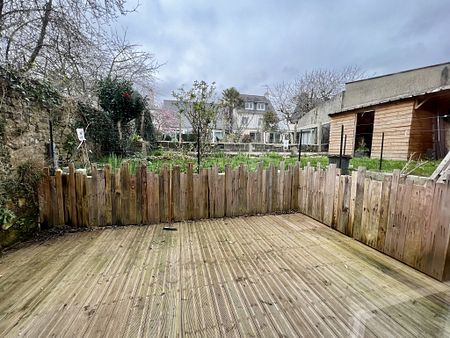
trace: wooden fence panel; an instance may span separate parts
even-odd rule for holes
[[[131,173],[128,165],[125,161],[120,168],[114,171],[108,166],[103,169],[92,168],[91,175],[70,165],[67,174],[57,170],[55,176],[50,176],[47,169],[39,187],[39,221],[44,225],[99,226],[115,224],[146,224],[220,217],[285,212],[297,210],[353,238],[402,261],[438,279],[450,279],[450,251],[449,247],[450,215],[450,185],[427,180],[424,185],[415,184],[410,178],[400,177],[399,170],[378,180],[368,176],[362,167],[349,176],[341,174],[334,164],[325,169],[308,165],[301,169],[298,163],[287,167],[282,162],[278,168],[272,165],[265,169],[260,163],[254,172],[241,165],[237,168],[225,167],[225,173],[219,173],[217,167],[201,170],[199,174],[194,174],[192,164],[188,164],[187,173],[181,173],[179,166],[169,170],[166,165],[160,173],[149,172],[145,166],[138,167],[135,173]]]

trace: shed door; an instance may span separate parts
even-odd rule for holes
[[[367,112],[359,113],[357,115],[356,129],[355,138],[355,153],[366,153],[366,155],[370,156],[370,152],[372,147],[372,143],[374,122],[374,111]]]

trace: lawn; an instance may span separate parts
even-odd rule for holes
[[[131,171],[135,170],[139,164],[144,163],[151,171],[158,172],[165,165],[170,167],[179,166],[181,171],[185,172],[189,163],[193,164],[195,170],[197,170],[197,158],[178,152],[157,150],[145,158],[137,157],[125,159],[114,155],[106,157],[99,161],[100,165],[108,163],[114,168],[118,168],[123,160],[128,160]],[[285,166],[294,165],[297,161],[297,156],[285,155],[285,156],[275,153],[267,153],[261,156],[252,156],[245,154],[232,155],[223,153],[214,153],[202,159],[201,164],[201,168],[209,168],[216,165],[222,173],[226,164],[234,168],[242,164],[254,171],[260,162],[265,168],[271,164],[277,166],[284,160]],[[413,175],[426,176],[430,176],[441,161],[429,161],[422,164],[419,168],[412,170],[416,166],[417,162],[410,163],[406,171]],[[379,171],[379,160],[366,158],[353,158],[350,162],[350,170],[355,170],[361,166],[371,171]],[[301,161],[301,167],[305,166],[308,162],[313,166],[317,166],[318,162],[323,167],[328,166],[328,158],[325,156],[302,156]],[[382,172],[391,172],[395,169],[403,169],[408,161],[394,160],[383,160]]]

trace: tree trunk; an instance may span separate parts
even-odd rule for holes
[[[47,30],[48,24],[50,20],[50,15],[52,11],[52,0],[49,0],[46,4],[44,8],[44,15],[42,19],[42,24],[38,40],[36,45],[29,59],[22,69],[22,71],[26,72],[32,68],[35,61],[41,50],[43,46],[44,39],[47,33]]]

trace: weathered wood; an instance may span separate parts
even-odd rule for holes
[[[232,191],[233,182],[232,175],[232,170],[230,166],[226,164],[225,169],[225,215],[228,216],[233,216],[232,209],[232,198],[233,200]]]
[[[65,224],[64,213],[64,195],[63,190],[62,175],[62,171],[60,170],[56,170],[55,177],[55,182],[56,204],[56,225],[63,225]]]
[[[69,177],[68,181],[69,187],[69,197],[70,203],[69,201],[70,208],[69,219],[68,223],[72,226],[78,226],[77,209],[77,203],[76,186],[76,182],[75,167],[73,163],[69,163]]]
[[[98,218],[98,225],[101,226],[105,226],[106,224],[106,188],[105,175],[104,170],[100,170],[96,173],[98,174],[97,191],[97,198],[98,214],[97,212]]]
[[[114,175],[114,181],[112,181],[114,184],[113,208],[112,219],[112,223],[115,225],[119,225],[123,224],[123,219],[121,203],[122,199],[122,191],[121,178],[120,174],[121,170],[117,169],[116,168]]]
[[[336,174],[336,164],[331,164],[328,168],[326,172],[326,177],[324,203],[324,223],[328,226],[332,226],[333,219],[334,201]]]
[[[390,191],[392,180],[392,176],[385,176],[382,184],[382,188],[380,206],[380,220],[378,228],[376,249],[382,251],[384,250],[385,244],[385,240],[386,232],[388,221],[389,213]]]
[[[148,214],[148,202],[147,181],[147,166],[143,163],[140,167],[140,175],[142,187],[141,188],[141,208],[142,224],[147,224],[149,223]]]
[[[354,200],[355,200],[354,207],[354,214],[353,218],[352,227],[353,238],[361,241],[363,235],[361,232],[362,220],[363,208],[364,192],[365,172],[365,168],[359,167],[355,178],[356,182],[356,186]]]
[[[298,166],[285,168],[282,164],[278,169],[271,165],[265,170],[260,164],[255,172],[249,171],[242,165],[234,170],[227,166],[224,174],[219,174],[217,167],[202,170],[194,175],[190,164],[185,175],[177,166],[169,171],[166,166],[160,174],[147,172],[146,166],[140,166],[134,174],[130,174],[128,165],[125,161],[119,170],[113,173],[109,166],[99,170],[93,165],[92,176],[88,177],[85,170],[76,171],[72,164],[68,174],[57,171],[55,176],[45,175],[39,186],[39,221],[44,225],[102,226],[112,224],[143,224],[229,216],[252,215],[259,213],[289,212],[295,208],[351,237],[404,262],[438,279],[450,278],[449,219],[449,185],[425,179],[425,185],[419,185],[409,178],[403,179],[396,170],[393,175],[373,177],[365,176],[365,170],[360,168],[350,176],[341,175],[334,165],[323,171],[319,164],[315,169],[308,164],[303,170]]]
[[[182,220],[181,204],[181,200],[182,196],[181,195],[180,174],[180,168],[177,166],[173,168],[172,175],[172,189],[171,187],[172,195],[172,202],[173,208],[172,206],[173,214],[173,220],[177,222]]]
[[[113,211],[114,188],[114,182],[112,177],[111,168],[109,164],[107,164],[104,168],[105,191],[105,225],[112,225],[113,223],[112,211]]]
[[[187,182],[186,181],[187,186],[187,219],[194,219],[194,204],[193,177],[193,168],[192,163],[189,163],[187,169],[187,178],[186,176]]]

